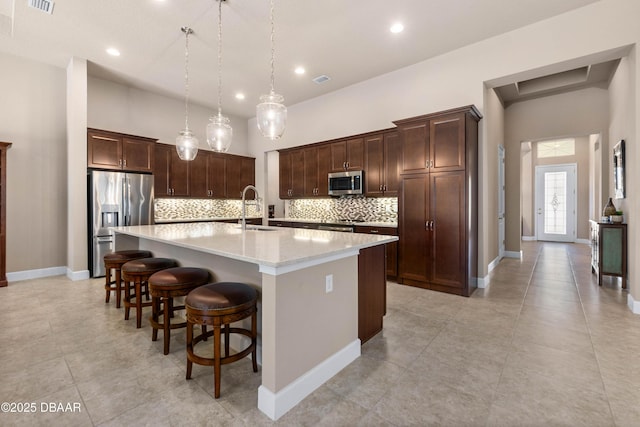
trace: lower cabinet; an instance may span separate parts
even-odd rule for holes
[[[398,272],[398,241],[385,244],[386,258],[386,278],[393,279],[397,278]],[[398,234],[397,228],[393,227],[383,227],[361,226],[355,226],[355,233],[362,233],[386,235],[390,235],[397,236]]]
[[[598,285],[602,285],[602,275],[621,277],[623,290],[627,287],[627,224],[601,223],[590,220],[592,258],[591,262],[592,268],[592,273],[597,274]]]

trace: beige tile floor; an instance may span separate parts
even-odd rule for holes
[[[93,426],[263,425],[320,426],[413,426],[436,425],[459,426],[639,426],[640,422],[640,318],[626,307],[626,294],[613,279],[598,288],[590,272],[588,246],[526,242],[523,260],[504,259],[492,273],[490,287],[466,298],[388,283],[388,309],[384,331],[362,347],[362,356],[274,424],[256,408],[260,375],[252,373],[248,359],[223,367],[221,399],[213,399],[212,370],[194,365],[194,380],[185,381],[184,332],[174,333],[170,355],[162,356],[162,340],[152,344],[148,325],[136,331],[134,319],[124,322],[122,311],[103,301],[102,279],[75,282],[59,277],[13,283],[0,291],[0,400],[4,402],[36,403],[37,413],[0,413],[0,425]],[[42,412],[42,403],[79,403],[80,412]]]

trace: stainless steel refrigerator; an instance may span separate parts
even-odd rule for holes
[[[105,275],[103,256],[114,249],[113,233],[108,227],[153,224],[153,176],[146,174],[100,171],[93,170],[88,172],[89,226],[89,266],[91,277],[99,277]]]

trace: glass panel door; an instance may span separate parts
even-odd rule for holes
[[[536,230],[537,240],[571,242],[575,241],[576,203],[575,189],[576,185],[576,165],[558,165],[556,166],[536,166],[536,209],[537,213]]]

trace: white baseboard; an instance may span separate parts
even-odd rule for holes
[[[478,288],[482,289],[487,288],[490,284],[490,277],[489,273],[491,273],[493,269],[495,269],[499,263],[502,257],[498,256],[488,265],[488,271],[486,276],[482,278],[478,278]]]
[[[71,269],[67,268],[66,270],[66,274],[69,279],[73,281],[84,280],[88,279],[90,278],[89,274],[89,270],[73,271]]]
[[[504,253],[504,257],[507,258],[523,259],[522,258],[522,251],[505,251]]]
[[[584,244],[590,245],[591,243],[592,242],[588,239],[576,239],[575,243]]]
[[[634,299],[630,293],[629,292],[627,300],[628,306],[633,313],[636,314],[640,314],[640,301],[638,301],[634,300]]]
[[[273,420],[276,420],[294,407],[307,396],[360,356],[361,350],[361,343],[359,338],[352,342],[327,359],[298,378],[281,390],[275,393],[261,385],[258,390],[258,408]]]
[[[6,274],[8,282],[19,281],[42,278],[47,277],[63,275],[67,274],[67,267],[61,267],[52,267],[40,269],[20,271],[18,272],[9,272]]]
[[[536,236],[521,236],[521,240],[524,241],[535,241],[537,240]]]

